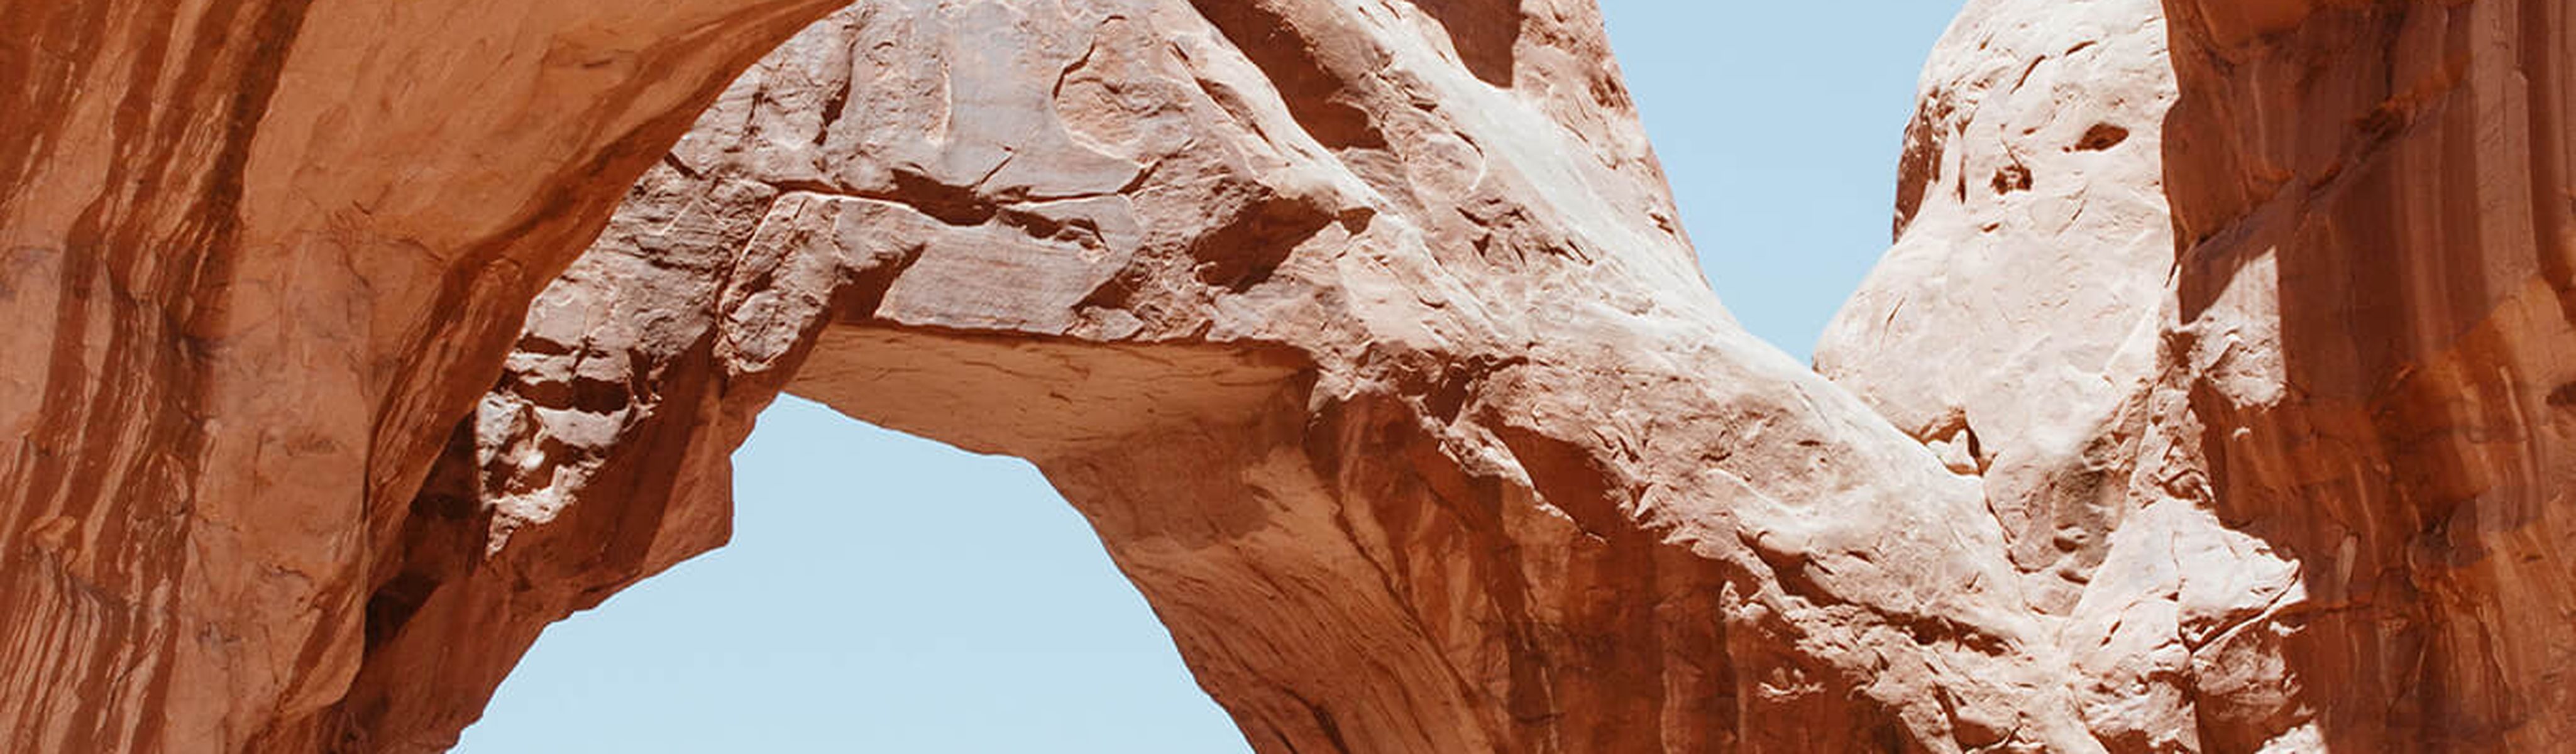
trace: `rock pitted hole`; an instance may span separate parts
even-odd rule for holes
[[[2561,410],[2576,407],[2576,383],[2562,384],[2552,391],[2546,398],[2547,405]]]
[[[2109,149],[2123,143],[2130,135],[2128,128],[2108,123],[2097,123],[2089,128],[2073,147],[2077,151],[2100,151]]]
[[[2033,177],[2028,168],[2020,163],[2015,162],[1998,169],[1991,180],[1990,185],[1996,195],[2001,195],[2033,188]]]

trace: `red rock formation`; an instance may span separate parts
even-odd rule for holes
[[[164,11],[96,1],[0,9],[30,40],[0,51],[14,139],[0,143],[0,306],[26,320],[1,371],[0,748],[45,751],[431,751],[447,745],[545,624],[725,539],[729,453],[781,389],[880,424],[1035,461],[1087,516],[1257,748],[1273,751],[2090,751],[2547,750],[2566,737],[2570,595],[2562,386],[2568,293],[2567,12],[2543,0],[2432,3],[1981,0],[1936,52],[1900,179],[1899,244],[1819,348],[1820,378],[1741,332],[1705,289],[1587,0],[867,2],[814,25],[728,87],[669,154],[653,161],[721,80],[818,9],[806,4],[623,11],[482,1],[440,11],[222,1]]]
[[[674,2],[639,5],[483,0],[431,4],[270,0],[32,2],[0,6],[0,266],[0,472],[0,750],[37,752],[218,751],[318,748],[331,739],[308,720],[340,699],[361,661],[369,586],[396,547],[417,488],[457,418],[490,385],[529,299],[597,233],[623,187],[685,130],[693,113],[764,49],[830,9],[829,2]]]
[[[597,563],[586,583],[612,583],[714,543],[723,499],[720,460],[790,372],[787,388],[869,421],[1036,462],[1088,516],[1163,617],[1202,680],[1264,750],[1442,751],[1835,750],[1954,735],[2080,738],[2048,638],[2028,631],[1991,521],[1932,455],[1727,320],[1700,279],[1629,106],[1604,67],[1600,28],[1589,5],[1530,8],[1506,78],[1431,6],[1382,17],[1321,3],[1211,4],[1102,0],[1049,8],[887,2],[859,7],[809,31],[739,83],[635,192],[599,247],[541,299],[507,381],[450,463],[481,468],[493,558],[440,576],[423,616],[470,613],[512,588],[489,572]],[[398,628],[395,643],[442,647],[483,620]],[[604,532],[684,549],[600,551]],[[523,638],[556,615],[537,612],[508,632]]]
[[[2336,750],[2556,751],[2576,736],[2576,693],[2564,680],[2576,660],[2576,510],[2566,496],[2576,478],[2576,437],[2566,385],[2576,381],[2576,187],[2568,105],[2576,99],[2576,12],[2551,0],[2487,0],[2465,3],[2170,2],[2182,96],[2170,121],[2166,171],[2178,237],[2175,353],[2190,355],[2191,380],[2173,380],[2198,424],[2175,427],[2204,456],[2216,515],[2300,560],[2307,599],[2261,651],[2279,655],[2287,690],[2248,684],[2213,721],[2214,745],[2237,746],[2304,724]]]
[[[2077,593],[2064,636],[2086,725],[2113,750],[2300,751],[2546,751],[2566,748],[2576,593],[2563,551],[2576,538],[2564,492],[2576,467],[2558,397],[2571,369],[2569,126],[2571,16],[2553,2],[2336,3],[2166,1],[2172,32],[2116,22],[2156,15],[2149,3],[2093,3],[2044,11],[1981,3],[1954,33],[1935,72],[1909,148],[1901,243],[1820,349],[1819,367],[1960,466],[1977,468],[2026,577]],[[2169,35],[2172,71],[2063,78],[2065,67],[2162,62]]]

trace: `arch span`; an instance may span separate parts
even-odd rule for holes
[[[1831,750],[1951,737],[1962,720],[2017,721],[2026,736],[2081,740],[2049,640],[2030,625],[1976,488],[1845,393],[1734,326],[1699,277],[1662,179],[1613,71],[1590,2],[1525,3],[1511,89],[1458,58],[1436,14],[1280,0],[1208,17],[1178,0],[939,3],[865,3],[812,27],[737,82],[635,189],[602,241],[539,299],[507,375],[442,466],[472,480],[489,518],[454,522],[477,558],[426,559],[431,596],[389,621],[379,658],[451,651],[453,630],[505,623],[511,654],[562,613],[723,540],[725,457],[760,406],[785,389],[863,419],[981,451],[1029,457],[1081,509],[1169,626],[1200,679],[1265,751]]]

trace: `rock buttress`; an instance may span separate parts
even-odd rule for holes
[[[2561,3],[2504,2],[1975,3],[1937,53],[1907,153],[1898,245],[1819,348],[1819,367],[1962,469],[1977,472],[2043,614],[2064,611],[2083,719],[2114,750],[2291,751],[2548,751],[2566,748],[2576,589],[2565,553],[2576,535],[2565,493],[2576,465],[2564,419],[2571,362],[2569,125],[2571,16]]]
[[[531,297],[597,234],[622,188],[670,146],[715,93],[770,47],[831,8],[822,2],[529,3],[500,0],[423,4],[315,0],[0,2],[0,246],[0,484],[0,750],[38,752],[211,751],[405,748],[341,724],[340,702],[362,660],[370,598],[399,544],[422,479],[460,416],[493,385]],[[455,693],[441,707],[446,729],[469,720],[481,696]]]

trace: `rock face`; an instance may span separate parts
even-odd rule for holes
[[[417,490],[457,419],[492,384],[528,301],[598,232],[623,187],[656,158],[725,83],[772,45],[833,7],[819,0],[616,3],[473,0],[424,4],[329,0],[34,0],[0,4],[0,252],[0,531],[0,750],[39,752],[299,750],[330,744],[313,722],[343,696],[364,655],[369,596],[401,538]]]
[[[504,600],[513,580],[484,574],[591,562],[604,541],[636,541],[583,578],[607,584],[716,543],[725,517],[721,459],[781,385],[854,416],[982,451],[1028,456],[1084,511],[1165,620],[1199,675],[1263,750],[1392,751],[1840,750],[1940,735],[1971,719],[1998,740],[2016,727],[2081,738],[2050,641],[2033,625],[1972,485],[1848,396],[1733,326],[1707,290],[1614,72],[1589,3],[1521,7],[1517,33],[1494,36],[1490,8],[1104,1],[1039,4],[887,2],[856,6],[809,30],[743,78],[634,191],[601,243],[538,301],[506,379],[448,458],[494,513],[481,566],[427,576],[427,616]],[[445,648],[480,618],[394,639]],[[527,639],[553,614],[532,613],[512,629]]]
[[[2434,3],[1976,0],[1938,48],[1906,143],[1894,251],[1830,330],[1812,372],[1736,328],[1702,282],[1589,0],[871,0],[833,14],[750,63],[823,6],[665,3],[643,10],[485,0],[429,10],[241,1],[154,8],[91,0],[0,13],[37,33],[0,53],[13,139],[0,142],[0,307],[19,316],[0,384],[0,749],[42,751],[436,751],[449,744],[544,625],[726,538],[729,453],[780,391],[969,449],[1031,458],[1086,515],[1171,629],[1193,669],[1261,751],[2099,751],[2548,750],[2569,737],[2571,651],[2570,392],[2570,17],[2552,0]]]
[[[2169,122],[2166,173],[2178,238],[2167,389],[2189,412],[2170,426],[2202,454],[2211,511],[2300,561],[2304,596],[2248,647],[2210,660],[2229,671],[2216,743],[2255,741],[2284,726],[2314,726],[2331,746],[2348,749],[2552,750],[2576,738],[2576,692],[2566,683],[2576,652],[2576,508],[2566,496],[2576,478],[2576,357],[2576,191],[2570,115],[2576,84],[2576,8],[2544,0],[2447,4],[2171,3],[2182,95]],[[2255,651],[2280,658],[2279,670],[2228,662]],[[2264,688],[2276,674],[2291,688]]]
[[[1960,468],[1976,470],[2042,615],[2060,615],[2084,724],[2112,750],[2299,751],[2562,751],[2576,727],[2566,675],[2576,664],[2575,520],[2569,503],[2571,292],[2570,78],[2576,20],[2557,2],[2338,3],[2177,1],[2145,3],[1973,3],[1927,73],[1924,109],[1909,134],[1896,248],[1819,347],[1818,367]]]

